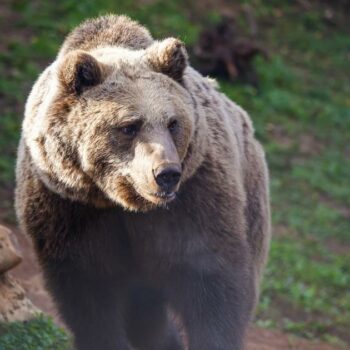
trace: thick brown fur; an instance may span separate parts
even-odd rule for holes
[[[218,91],[214,83],[189,67],[185,48],[179,40],[171,38],[155,42],[146,29],[127,18],[110,15],[85,22],[68,36],[57,58],[40,76],[28,98],[18,155],[17,170],[16,211],[22,228],[32,237],[38,257],[46,277],[47,286],[57,302],[62,316],[73,332],[78,350],[128,350],[130,345],[141,350],[176,350],[184,349],[175,326],[167,317],[168,307],[178,314],[186,331],[190,350],[235,350],[243,348],[245,333],[258,297],[259,284],[267,256],[270,234],[268,178],[264,152],[254,137],[254,131],[247,113]]]

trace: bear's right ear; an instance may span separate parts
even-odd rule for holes
[[[160,42],[156,42],[148,48],[146,50],[146,58],[151,67],[157,72],[167,75],[176,81],[181,83],[183,76],[184,72],[188,64],[188,56],[184,44],[180,40],[173,38],[168,38]]]
[[[87,53],[81,50],[77,50],[69,53],[65,56],[59,66],[58,73],[58,77],[60,82],[67,92],[78,95],[82,93],[86,88],[94,86],[102,82],[102,67],[100,63],[93,57]]]

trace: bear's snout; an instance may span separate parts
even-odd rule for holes
[[[177,164],[173,164],[171,165],[161,166],[157,168],[153,171],[154,177],[157,184],[160,187],[162,192],[170,193],[174,191],[180,180],[181,176],[181,166]]]

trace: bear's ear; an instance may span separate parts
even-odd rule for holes
[[[78,95],[82,93],[86,88],[94,86],[102,82],[102,67],[100,63],[93,57],[87,53],[81,50],[77,50],[69,53],[65,56],[59,66],[58,73],[58,77],[60,82],[67,92]]]
[[[149,63],[153,69],[157,72],[162,73],[167,75],[177,81],[181,83],[184,71],[188,64],[188,56],[184,44],[180,40],[173,38],[169,38],[159,42],[157,42],[150,46],[146,51],[146,56]]]

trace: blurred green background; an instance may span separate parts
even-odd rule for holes
[[[218,22],[223,13],[233,12],[242,34],[250,36],[246,10],[253,14],[257,25],[257,39],[269,52],[269,60],[258,58],[253,62],[259,78],[259,89],[240,83],[219,82],[223,91],[251,114],[257,134],[267,153],[271,176],[272,211],[274,232],[269,262],[262,289],[261,300],[255,321],[258,326],[276,328],[308,338],[319,339],[338,344],[350,344],[350,78],[350,8],[346,1],[326,1],[250,0],[242,1],[216,0],[190,1],[131,0],[41,1],[3,0],[0,4],[0,77],[0,220],[7,222],[14,222],[13,207],[14,163],[24,104],[30,88],[43,67],[53,60],[66,34],[84,19],[111,12],[129,15],[149,28],[154,37],[177,36],[190,46],[194,44],[202,28]],[[50,323],[44,340],[57,339],[57,345],[42,345],[42,349],[66,349],[66,335],[52,330]]]

